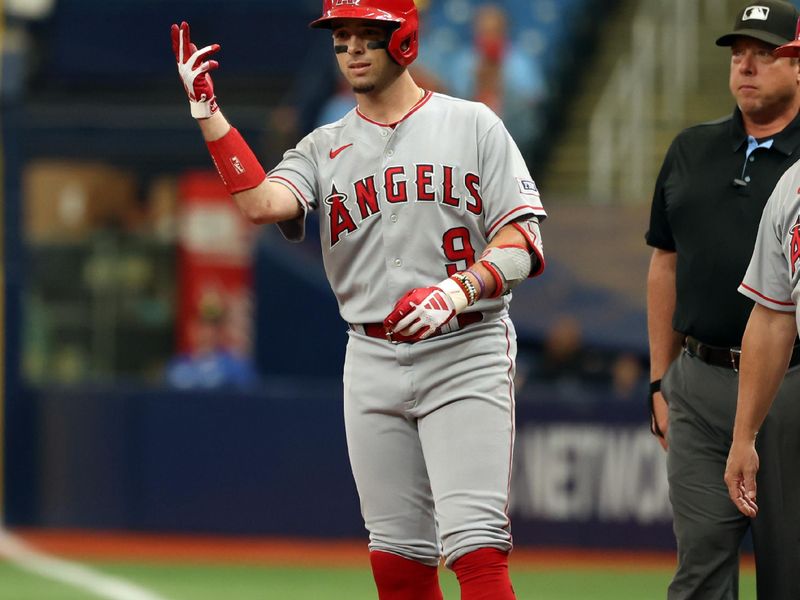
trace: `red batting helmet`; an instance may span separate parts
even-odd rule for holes
[[[388,41],[387,51],[394,60],[402,66],[406,66],[413,62],[417,56],[418,50],[418,15],[414,0],[323,0],[323,13],[321,17],[311,23],[309,27],[322,28],[332,28],[334,20],[339,19],[351,18],[373,20],[395,24],[396,28],[392,32]]]
[[[773,51],[773,55],[777,57],[796,57],[800,56],[800,19],[798,19],[794,41],[788,43],[780,46]]]

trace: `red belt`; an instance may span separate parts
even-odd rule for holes
[[[446,324],[435,331],[428,339],[432,338],[445,333],[451,333],[460,330],[469,325],[483,321],[483,313],[479,312],[470,312],[457,315]],[[364,324],[349,324],[350,329],[361,334],[376,338],[393,340],[389,338],[383,323],[368,323]]]

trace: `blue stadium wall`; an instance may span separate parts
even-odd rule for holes
[[[29,390],[24,394],[25,416],[10,420],[6,510],[8,525],[19,526],[340,538],[365,537],[346,453],[339,381],[331,380],[307,384],[274,382],[259,393],[180,393],[151,390]],[[613,548],[672,548],[672,543],[662,452],[640,420],[609,413],[598,402],[590,409],[540,401],[517,403],[517,434],[511,513],[517,544]]]

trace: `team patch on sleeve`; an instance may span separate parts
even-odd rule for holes
[[[793,278],[800,264],[800,217],[799,215],[794,225],[790,228],[789,235],[789,250],[790,254],[789,259],[789,264],[791,268],[791,275]]]
[[[540,195],[537,186],[533,180],[524,179],[520,178],[516,178],[520,189],[520,193],[528,195],[533,195],[538,197]]]

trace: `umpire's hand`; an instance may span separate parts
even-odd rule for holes
[[[724,478],[731,499],[741,513],[749,517],[756,517],[758,510],[756,502],[756,477],[759,467],[759,458],[755,446],[755,440],[744,441],[734,440],[729,452]]]
[[[656,436],[659,443],[665,451],[668,449],[667,435],[669,423],[669,409],[668,404],[661,391],[657,391],[651,394],[651,421],[650,425],[651,433]]]

